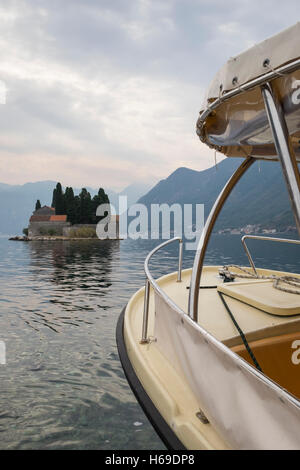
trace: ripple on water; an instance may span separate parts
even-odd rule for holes
[[[148,241],[144,240],[116,242],[85,241],[81,242],[34,242],[23,244],[0,239],[0,340],[5,340],[7,349],[7,366],[0,366],[1,393],[0,398],[0,449],[163,449],[162,444],[137,404],[125,378],[118,356],[115,341],[115,327],[119,313],[130,297],[144,282],[143,264],[145,256],[160,241]],[[237,247],[240,243],[237,238],[217,237],[206,256],[208,264],[241,263],[245,262],[242,250],[237,256]],[[155,278],[176,268],[178,247],[170,247],[154,258],[150,268]],[[291,271],[300,269],[293,252],[287,251],[285,256]],[[275,247],[270,268],[279,269],[284,261]],[[194,252],[184,252],[184,267],[191,267]],[[264,250],[259,248],[256,254],[259,264],[265,263]]]

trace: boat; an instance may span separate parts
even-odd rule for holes
[[[242,157],[242,162],[221,191],[206,221],[195,255],[193,267],[182,270],[182,239],[177,237],[166,241],[154,249],[145,260],[146,283],[131,298],[119,317],[116,334],[119,356],[127,379],[137,399],[154,428],[168,449],[185,450],[300,449],[300,274],[257,267],[249,248],[249,239],[259,239],[261,243],[277,243],[279,251],[285,242],[300,245],[300,240],[257,235],[245,235],[241,240],[241,249],[245,249],[249,261],[248,266],[204,266],[206,249],[217,218],[233,188],[252,165],[261,160],[277,161],[282,170],[298,234],[300,234],[300,179],[298,165],[300,161],[300,63],[299,50],[300,22],[228,61],[212,81],[200,112],[196,128],[199,139],[211,148],[229,158]],[[150,258],[170,243],[179,243],[178,270],[155,280],[149,269]],[[296,256],[300,247],[294,246]]]

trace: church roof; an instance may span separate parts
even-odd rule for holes
[[[50,221],[61,221],[65,222],[67,219],[67,215],[51,215],[50,217]]]

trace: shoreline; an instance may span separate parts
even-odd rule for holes
[[[21,241],[25,242],[36,241],[71,241],[84,240],[113,241],[117,241],[124,240],[121,238],[110,238],[100,239],[97,237],[65,237],[61,236],[45,237],[31,237],[19,236],[15,236],[8,239],[11,241]]]

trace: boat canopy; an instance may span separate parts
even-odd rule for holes
[[[297,161],[300,161],[300,51],[299,47],[300,29],[300,22],[293,26],[253,47],[247,51],[229,60],[216,75],[209,88],[197,123],[197,133],[202,141],[212,148],[228,156],[237,157],[250,156],[262,159],[278,160],[272,133],[269,124],[261,89],[267,83],[271,85],[274,95],[282,107],[292,145]]]

